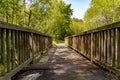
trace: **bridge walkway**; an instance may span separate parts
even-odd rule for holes
[[[88,60],[82,56],[77,53],[73,50],[67,47],[62,43],[60,44],[55,45],[45,54],[44,54],[40,61],[34,64],[32,64],[28,71],[25,72],[21,74],[17,77],[17,80],[110,80],[114,77],[113,74],[112,74],[108,72],[103,70],[97,66],[93,64]]]

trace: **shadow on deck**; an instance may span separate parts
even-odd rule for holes
[[[101,70],[102,69],[93,64],[85,58],[82,56],[78,54],[73,50],[69,48],[64,46],[64,44],[56,44],[58,45],[54,45],[46,54],[45,53],[39,62],[32,65],[31,66],[28,71],[24,72],[24,73],[19,75],[16,80],[109,80],[108,77],[111,76],[112,78],[112,75],[108,72]],[[110,76],[107,76],[108,75]]]

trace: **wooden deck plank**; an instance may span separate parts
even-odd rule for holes
[[[56,45],[55,45],[45,54],[44,55],[40,61],[39,62],[32,65],[31,66],[27,71],[21,74],[17,77],[17,80],[32,80],[30,79],[35,80],[109,80],[107,76],[105,74],[107,73],[108,76],[108,73],[111,77],[110,78],[112,77],[111,74],[102,70],[100,70],[102,69],[93,64],[88,60],[82,56],[77,53],[73,50],[69,48],[64,46],[64,44],[58,44]]]

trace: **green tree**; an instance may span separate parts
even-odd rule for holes
[[[54,38],[58,39],[63,40],[65,36],[67,36],[71,35],[70,25],[71,21],[71,18],[70,18],[72,14],[72,9],[70,9],[71,5],[72,4],[65,4],[64,2],[60,0],[61,1],[56,2],[55,4],[55,1],[52,7],[51,8],[51,12],[50,10],[51,14],[49,14],[50,19],[49,17],[50,20],[47,20],[50,21],[50,23],[48,22],[48,25],[46,25],[51,27],[50,32],[53,36]]]
[[[70,26],[72,33],[72,34],[77,35],[86,30],[86,27],[84,25],[84,21],[80,19],[73,18],[72,21],[71,25]]]
[[[0,19],[3,21],[10,23],[19,25],[33,29],[37,30],[43,33],[48,34],[52,36],[53,36],[53,38],[62,40],[67,36],[72,35],[72,33],[70,27],[71,21],[71,17],[72,13],[71,4],[66,4],[61,0],[0,0]]]
[[[120,13],[119,9],[120,5],[119,7],[120,3],[120,0],[91,0],[91,5],[89,9],[87,11],[85,15],[84,19],[86,23],[86,25],[88,25],[90,29],[93,28],[108,24],[115,22],[120,20],[119,13]]]
[[[30,8],[32,11],[31,24],[31,28],[33,25],[33,28],[38,30],[43,33],[49,34],[50,35],[54,37],[52,38],[59,39],[63,40],[65,36],[71,35],[70,24],[71,20],[70,16],[71,18],[72,13],[72,9],[70,9],[71,5],[70,4],[66,4],[61,0],[38,0],[34,1],[32,5],[31,4]]]

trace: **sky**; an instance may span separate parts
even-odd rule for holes
[[[62,0],[67,4],[72,4],[71,7],[73,9],[73,13],[72,17],[80,19],[83,19],[84,15],[86,11],[90,6],[90,1],[92,0]]]

